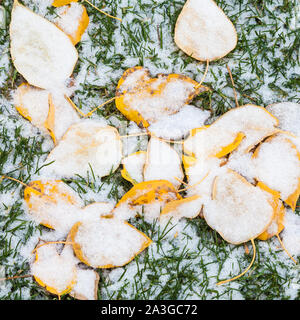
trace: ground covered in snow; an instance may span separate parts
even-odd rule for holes
[[[188,221],[183,219],[177,227],[179,231],[177,238],[169,225],[163,228],[139,219],[131,219],[131,223],[153,240],[153,244],[125,267],[98,271],[100,277],[98,299],[300,299],[300,270],[280,247],[277,238],[266,241],[256,241],[257,257],[253,266],[247,274],[236,281],[220,286],[215,286],[218,281],[229,278],[243,271],[250,264],[252,250],[249,245],[250,254],[246,255],[244,245],[236,246],[230,245],[208,227],[203,219],[198,218]],[[218,0],[218,4],[225,12],[237,28],[238,42],[236,49],[223,59],[211,63],[204,84],[213,90],[201,94],[193,100],[193,105],[210,112],[212,120],[236,105],[227,66],[230,67],[237,91],[239,105],[250,103],[263,106],[282,101],[300,102],[300,55],[300,21],[300,8],[297,0],[286,1],[282,0]],[[85,113],[114,96],[117,83],[125,70],[140,64],[149,69],[152,77],[159,73],[181,73],[200,82],[206,66],[188,57],[176,47],[173,39],[175,22],[185,1],[157,0],[99,0],[92,2],[99,7],[105,6],[104,10],[113,15],[122,18],[122,23],[103,15],[86,4],[91,23],[77,47],[80,56],[74,72],[75,91],[73,101]],[[13,0],[3,0],[0,7],[0,173],[13,177],[27,183],[39,176],[42,164],[53,147],[52,140],[20,116],[13,106],[12,93],[23,80],[11,63],[8,31]],[[27,274],[32,257],[31,252],[40,238],[52,239],[53,235],[30,219],[23,201],[23,186],[9,180],[2,180],[0,186],[0,278]],[[120,175],[120,168],[108,177],[99,178],[90,171],[87,179],[79,176],[64,181],[77,192],[86,205],[96,201],[108,201],[116,203],[132,185]],[[0,299],[57,299],[44,291],[32,278],[21,278],[11,281],[0,281]],[[117,128],[121,135],[140,132],[135,123],[129,121],[117,110],[113,102],[94,112],[92,118],[101,120]],[[55,21],[57,8],[51,7],[49,0],[24,0],[24,4],[51,21]],[[147,137],[129,137],[123,141],[124,155],[147,148]],[[300,241],[300,237],[295,239],[291,237],[290,241]],[[61,299],[72,299],[69,295]]]

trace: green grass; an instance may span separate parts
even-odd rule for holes
[[[171,236],[170,226],[163,230],[156,224],[148,224],[141,218],[130,221],[154,240],[154,245],[125,267],[114,270],[100,270],[99,299],[232,299],[236,298],[253,299],[287,299],[292,298],[287,288],[293,284],[300,285],[299,271],[278,247],[277,239],[264,242],[256,241],[257,257],[251,271],[236,281],[221,287],[214,285],[219,281],[243,271],[251,261],[251,255],[246,255],[243,246],[230,246],[199,218],[186,223],[177,238]],[[225,65],[230,66],[238,95],[239,104],[253,103],[264,106],[270,103],[281,101],[300,102],[299,51],[300,44],[299,29],[291,29],[292,20],[296,12],[297,0],[286,1],[221,0],[217,1],[236,26],[239,38],[237,49],[221,60],[211,63],[205,84],[212,90],[199,96],[192,102],[197,106],[211,111],[212,117],[219,116],[235,105],[231,81]],[[88,34],[78,46],[79,60],[74,71],[74,77],[81,75],[82,82],[78,84],[73,101],[86,112],[115,95],[116,84],[123,71],[135,64],[145,65],[155,72],[180,72],[200,81],[205,67],[184,54],[171,42],[177,17],[185,1],[164,0],[154,1],[130,0],[126,1],[106,0],[105,10],[113,15],[123,16],[122,24],[101,14],[87,5],[90,20],[96,27],[89,29]],[[35,129],[14,110],[11,100],[11,93],[23,80],[14,67],[8,54],[9,46],[8,30],[12,0],[5,0],[0,3],[6,11],[6,24],[0,33],[0,173],[28,183],[38,172],[51,147],[49,140]],[[28,217],[23,204],[23,187],[11,180],[2,180],[0,187],[0,265],[4,270],[4,276],[24,275],[29,272],[29,261],[22,258],[21,249],[34,237],[41,236],[44,228],[36,225]],[[65,181],[83,198],[86,204],[98,200],[102,191],[111,201],[117,201],[132,186],[120,176],[120,167],[115,173],[103,178],[95,177],[91,168],[88,178],[78,177]],[[57,299],[42,289],[30,278],[19,278],[0,285],[0,299]],[[128,121],[115,107],[113,102],[94,113],[93,118],[105,118],[119,128]],[[48,8],[46,17],[52,19],[55,15],[55,8]],[[38,7],[33,0],[25,0],[26,4],[37,11]],[[232,274],[224,274],[223,269],[234,263]],[[99,8],[105,2],[93,1]],[[100,73],[102,66],[106,66],[104,74]],[[299,293],[292,297],[299,300]],[[72,299],[67,295],[62,299]]]

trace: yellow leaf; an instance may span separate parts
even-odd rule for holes
[[[75,45],[79,42],[80,42],[81,38],[89,24],[89,18],[85,6],[78,4],[76,5],[82,7],[82,12],[77,21],[73,21],[73,25],[77,25],[77,28],[71,32],[66,28],[64,26],[64,18],[69,19],[67,15],[72,15],[72,13],[73,7],[69,6],[64,11],[55,22],[56,25],[69,36],[74,46]],[[74,8],[75,11],[78,8]],[[67,24],[70,24],[69,20]]]
[[[269,188],[279,192],[281,199],[295,211],[297,201],[300,194],[300,173],[299,169],[300,165],[300,154],[295,144],[289,139],[287,134],[283,133],[278,133],[270,137],[258,146],[252,156],[256,172],[256,179],[264,183]],[[295,176],[287,176],[285,173],[285,169],[286,165],[290,168],[294,167]],[[290,179],[290,185],[295,187],[291,190],[286,190],[287,186],[281,183],[283,180]],[[274,161],[276,161],[274,165],[274,177],[269,177],[271,176],[264,173],[272,169]],[[270,155],[273,157],[273,162],[267,160]],[[279,171],[278,165],[283,166]],[[286,150],[282,153],[283,148]]]
[[[127,264],[152,243],[151,239],[131,225],[125,221],[108,216],[106,217],[100,217],[98,220],[91,223],[81,222],[76,223],[71,229],[69,235],[73,244],[73,249],[75,254],[79,260],[89,266],[96,268],[108,268],[119,267]],[[89,241],[84,240],[87,234],[88,234]],[[108,249],[111,248],[112,255]]]
[[[230,144],[226,146],[222,147],[220,151],[214,155],[215,157],[220,158],[225,156],[230,153],[238,147],[242,140],[245,136],[242,132],[238,132],[233,142]]]
[[[73,205],[77,207],[81,207],[81,200],[73,190],[61,180],[49,180],[47,181],[37,180],[29,183],[27,187],[24,190],[24,199],[28,207],[30,213],[43,225],[49,228],[53,229],[59,226],[59,222],[53,214],[58,211],[58,206],[62,204],[66,204]]]
[[[176,22],[174,40],[178,47],[190,56],[200,61],[212,61],[222,58],[235,48],[237,41],[237,33],[235,28],[232,23],[222,10],[213,0],[187,0]]]
[[[274,215],[273,220],[271,224],[276,224],[276,228],[275,229],[272,225],[272,228],[267,228],[262,234],[257,237],[258,239],[263,241],[267,240],[275,235],[279,234],[284,228],[285,207],[280,199],[280,195],[279,192],[273,190],[261,182],[257,182],[257,186],[264,190],[268,192],[272,195],[272,199],[271,204],[274,210]]]
[[[144,151],[139,151],[129,155],[122,160],[123,168],[121,171],[121,174],[123,178],[130,182],[134,185],[143,181],[144,178],[143,173],[143,169],[145,164],[146,158],[146,154],[148,154]],[[136,179],[132,178],[135,177]]]
[[[69,293],[75,285],[77,278],[77,273],[75,263],[69,261],[61,255],[57,253],[56,249],[48,245],[40,248],[36,248],[35,253],[35,260],[32,266],[32,270],[34,278],[39,285],[43,287],[49,292],[56,295],[60,296]],[[67,271],[63,271],[65,275],[65,278],[62,278],[60,273],[58,276],[53,276],[52,271],[56,273],[57,269],[61,270],[65,269]],[[49,272],[45,272],[45,270],[49,270]]]
[[[147,128],[151,123],[156,121],[163,116],[170,115],[178,112],[181,107],[188,103],[197,95],[201,92],[209,89],[203,86],[197,87],[198,83],[190,78],[179,74],[159,75],[155,78],[150,78],[148,69],[138,66],[126,70],[119,81],[117,86],[116,99],[116,107],[130,120],[134,121],[141,127]],[[177,106],[174,106],[175,102],[169,100],[173,98],[173,95],[167,94],[168,85],[177,84],[180,88],[187,87],[176,101]],[[153,102],[155,102],[155,106],[151,106]]]
[[[145,181],[135,185],[123,196],[116,206],[117,208],[123,203],[127,203],[132,206],[134,206],[151,203],[152,201],[157,200],[161,201],[169,199],[170,200],[174,200],[174,195],[177,199],[181,199],[181,197],[172,183],[166,180],[154,180],[152,181]],[[173,197],[168,197],[169,192]]]
[[[13,63],[18,72],[26,79],[28,83],[39,88],[52,90],[56,88],[63,87],[66,81],[72,73],[78,58],[78,53],[68,36],[55,25],[43,17],[35,13],[15,0],[11,13],[10,32],[10,51]]]
[[[72,2],[78,2],[78,0],[54,0],[52,4],[54,7],[58,7],[70,4]]]
[[[55,134],[55,106],[54,106],[51,94],[49,94],[49,109],[47,118],[44,124],[45,127],[48,131],[53,140],[54,144],[57,142]]]

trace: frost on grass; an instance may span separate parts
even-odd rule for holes
[[[223,286],[214,286],[217,281],[237,274],[247,266],[250,261],[242,246],[225,245],[221,238],[208,228],[202,219],[194,219],[188,223],[183,219],[180,223],[183,232],[166,240],[169,228],[157,230],[157,226],[149,225],[141,219],[134,222],[138,228],[145,228],[154,241],[154,245],[127,266],[104,272],[100,282],[100,297],[106,299],[116,298],[165,299],[263,299],[298,298],[299,274],[292,261],[288,261],[285,253],[278,249],[278,241],[256,242],[259,253],[252,275]],[[77,49],[81,58],[75,69],[73,83],[74,96],[72,100],[86,113],[114,95],[117,82],[126,69],[140,64],[149,69],[151,74],[166,73],[184,74],[198,81],[202,78],[205,67],[180,52],[174,42],[172,32],[175,26],[176,18],[182,9],[185,1],[175,2],[160,0],[155,5],[153,1],[113,0],[107,10],[123,19],[122,25],[89,8],[91,21]],[[294,23],[296,2],[292,1],[283,4],[280,0],[254,4],[247,0],[216,1],[236,27],[239,39],[237,48],[224,58],[210,65],[204,84],[214,89],[211,93],[198,96],[192,104],[200,110],[210,110],[212,115],[210,121],[234,106],[234,96],[226,65],[230,67],[234,80],[240,105],[250,103],[264,106],[282,101],[299,102],[297,79],[299,72],[299,43]],[[27,182],[32,181],[34,173],[43,163],[53,146],[51,139],[43,134],[15,112],[11,97],[11,88],[15,89],[23,80],[14,70],[9,57],[8,20],[5,28],[0,30],[0,77],[1,95],[0,100],[1,120],[1,171]],[[20,270],[28,271],[26,262],[31,258],[30,254],[41,235],[50,242],[62,236],[37,227],[28,216],[21,200],[22,187],[13,182],[1,181],[1,248],[0,263],[4,268],[4,276],[13,276]],[[121,181],[119,173],[95,180],[89,167],[87,177],[76,177],[67,181],[86,203],[96,201],[118,201],[128,189],[128,185]],[[1,288],[0,297],[6,299],[51,299],[28,278],[6,283],[5,290]],[[25,0],[23,4],[53,22],[57,13],[50,9],[51,1]],[[126,120],[115,108],[114,104],[110,104],[93,115],[94,119],[112,119],[115,127],[121,126]],[[131,137],[126,140],[128,153],[146,149],[146,137]],[[141,131],[131,122],[123,134]],[[8,19],[12,1],[4,0],[1,4],[6,10]],[[99,8],[103,4],[99,1],[94,1]],[[296,245],[294,239],[290,238],[292,247]],[[286,239],[285,246],[293,252]],[[195,189],[188,189],[191,195]],[[39,178],[39,170],[34,177]],[[284,241],[285,230],[281,235]]]
[[[293,255],[299,256],[300,252],[299,246],[300,240],[299,232],[300,228],[300,220],[299,215],[295,215],[291,210],[287,210],[286,216],[284,221],[285,223],[285,228],[283,232],[282,233],[282,239],[284,244],[289,252]]]

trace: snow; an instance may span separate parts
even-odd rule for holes
[[[91,22],[78,48],[81,59],[73,79],[74,84],[72,88],[62,88],[74,94],[72,98],[76,104],[82,103],[83,112],[87,112],[106,100],[98,92],[89,96],[85,95],[85,86],[105,87],[114,92],[115,85],[126,69],[140,64],[141,59],[152,75],[174,72],[187,75],[199,81],[202,77],[205,66],[193,61],[186,62],[181,57],[174,59],[174,53],[178,50],[171,36],[171,27],[164,6],[155,6],[155,14],[151,9],[142,13],[138,4],[130,0],[118,1],[117,13],[123,20],[123,26],[117,22],[108,49],[93,42],[96,30],[101,30],[100,36],[105,38],[107,30],[97,23]],[[217,257],[214,252],[218,252],[218,245],[206,246],[200,240],[197,228],[190,225],[183,219],[178,222],[178,235],[175,239],[171,231],[168,239],[156,244],[157,236],[153,237],[154,242],[147,252],[154,261],[164,261],[167,255],[175,255],[184,248],[188,248],[188,254],[197,251],[199,255],[190,268],[191,259],[183,259],[180,266],[188,268],[204,285],[195,284],[192,288],[183,284],[177,297],[185,298],[185,291],[191,298],[200,299],[202,290],[209,288],[206,299],[243,299],[244,295],[239,291],[241,287],[238,282],[229,283],[232,290],[228,290],[228,286],[216,286],[216,275],[223,279],[238,274],[247,264],[242,246],[225,245],[228,257],[220,267],[221,252]],[[256,71],[249,67],[250,53],[244,52],[242,57],[235,51],[232,56],[211,65],[204,83],[209,83],[215,91],[229,97],[224,103],[226,108],[233,108],[233,92],[226,79],[227,72],[226,67],[227,62],[233,73],[240,69],[243,71],[238,80],[246,92],[251,89],[251,97],[260,101],[265,105],[282,101],[282,97],[268,85],[275,83],[280,88],[295,74],[299,74],[299,66],[288,64],[284,76],[271,74],[271,64],[274,57],[282,58],[282,51],[292,46],[296,36],[287,36],[286,24],[289,24],[289,14],[281,12],[280,16],[276,15],[278,24],[277,32],[272,37],[268,34],[269,46],[274,48],[274,56],[270,52],[266,61],[260,54],[256,54],[257,64],[261,70],[266,70],[264,76],[256,75]],[[138,266],[134,261],[126,266],[103,272],[104,276],[113,282],[102,291],[103,298],[110,298],[112,294],[123,286],[127,288],[123,296],[131,300],[135,293],[135,283],[148,284],[152,289],[150,297],[155,298],[160,292],[162,286],[167,285],[175,271],[165,267],[159,269],[160,286],[154,286],[146,276],[153,276],[153,271],[148,269],[148,265],[141,254]],[[39,166],[53,147],[52,140],[19,116],[15,110],[10,96],[4,95],[0,97],[2,127],[8,130],[8,134],[13,141],[15,128],[22,125],[21,136],[26,138],[31,137],[43,141],[42,146],[45,155],[34,159],[31,165],[32,179],[39,178],[41,173],[33,174],[35,168]],[[207,119],[208,111],[202,111],[201,99],[195,105],[195,109],[190,106],[185,106],[177,113],[162,122],[151,125],[151,131],[167,139],[171,138],[170,130],[163,128],[175,129],[173,124],[178,123],[179,113],[181,117],[175,136],[186,135],[188,130],[201,126],[206,122],[212,122],[213,118]],[[278,251],[278,241],[272,239],[266,243],[257,241],[261,254],[260,263],[264,263],[267,258],[281,277],[290,277],[291,281],[281,287],[285,294],[295,298],[299,289],[298,272],[284,252]],[[65,234],[58,231],[36,230],[26,242],[19,244],[27,229],[16,231],[11,237],[11,246],[16,248],[17,257],[8,257],[3,273],[13,275],[17,270],[11,267],[21,265],[24,260],[29,261],[32,257],[31,252],[41,237],[49,242],[64,238]],[[246,35],[249,45],[255,44],[257,30],[261,32],[270,21],[270,15],[259,17],[262,26],[258,27],[251,10],[241,10],[232,1],[225,1],[226,13],[233,17],[239,34],[244,26],[257,26]],[[80,196],[85,204],[97,201],[109,201],[114,205],[116,201],[109,196],[115,183],[97,179],[91,189],[88,184],[82,191],[73,180],[68,182]],[[298,255],[298,216],[289,210],[293,218],[287,220],[285,229],[281,234],[285,245],[293,254]],[[130,51],[126,43],[128,39],[127,29],[140,31],[138,23],[143,23],[148,29],[149,41],[140,41],[140,52]],[[5,84],[11,75],[10,70],[9,43],[0,44],[0,85]],[[9,191],[0,195],[2,226],[11,207],[20,200],[21,187],[17,187],[13,194]],[[148,136],[123,138],[124,156],[141,149],[146,151]],[[134,122],[125,127],[116,115],[105,117],[94,114],[93,119],[101,120],[123,130],[122,134],[142,132]],[[55,21],[48,9],[51,0],[25,0],[24,3],[46,18]],[[230,167],[250,179],[253,175],[245,164],[249,159],[249,155],[245,156],[241,164],[242,155],[237,154],[233,164],[233,153],[229,159]],[[21,157],[14,160],[11,153],[2,170],[5,174],[19,169]],[[297,100],[295,89],[284,87],[287,95],[284,100]],[[1,283],[0,296],[6,296],[11,290],[10,282]],[[282,4],[280,0],[264,4],[271,13]],[[198,174],[191,181],[198,182],[207,172],[199,164],[197,170]],[[26,209],[22,204],[24,214],[20,216],[26,225],[32,224],[32,220]],[[210,190],[209,183],[187,190],[191,194],[195,193],[200,186],[204,192]],[[114,66],[114,57],[119,55],[124,57],[118,68]],[[22,288],[21,299],[30,299],[30,291]],[[174,16],[181,5],[169,7],[169,14]],[[217,107],[217,95],[213,95],[211,106],[212,111]],[[158,40],[157,28],[162,30],[162,48]],[[281,34],[285,35],[279,45],[275,45]],[[125,193],[122,187],[118,187],[119,197]],[[7,142],[1,141],[1,150],[8,146]],[[187,120],[187,113],[193,113],[193,119]],[[202,260],[207,272],[203,271],[204,267],[197,264]],[[140,271],[143,267],[146,270],[139,279]],[[143,1],[143,4],[151,5],[152,1]],[[280,268],[280,264],[286,265],[288,269]],[[196,120],[196,107],[198,112],[199,120]],[[91,281],[84,288],[91,288]],[[252,91],[252,85],[259,88]],[[210,177],[211,183],[216,172]],[[16,221],[11,227],[18,226]],[[14,140],[12,148],[17,144]],[[124,277],[119,280],[124,271]],[[271,255],[276,249],[276,254]]]
[[[281,234],[283,243],[286,248],[289,252],[291,254],[295,256],[299,256],[300,254],[300,216],[295,214],[292,210],[288,209],[286,212],[285,220],[284,221],[285,227],[282,233]]]
[[[185,105],[176,113],[162,118],[157,121],[149,126],[148,129],[151,133],[158,137],[171,140],[178,140],[182,138],[187,136],[190,130],[197,128],[202,127],[207,119],[208,119],[210,114],[209,112],[196,107],[192,105]]]
[[[237,172],[245,178],[250,182],[254,184],[255,184],[255,170],[253,161],[252,157],[253,153],[244,153],[234,152],[230,154],[228,161],[226,165],[229,168]]]

